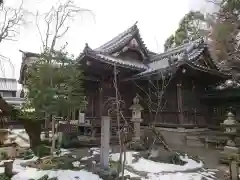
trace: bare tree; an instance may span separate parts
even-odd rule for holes
[[[169,77],[165,75],[160,72],[160,76],[161,76],[159,80],[148,80],[148,85],[146,88],[146,83],[144,86],[140,85],[135,81],[134,82],[137,87],[141,90],[142,94],[143,95],[139,95],[139,96],[143,103],[147,106],[150,120],[151,124],[150,127],[155,136],[155,138],[149,148],[151,149],[156,141],[157,140],[161,141],[161,142],[166,150],[170,151],[170,149],[164,139],[160,132],[157,131],[155,127],[156,122],[162,111],[165,107],[167,103],[167,101],[164,97],[166,91],[173,77],[172,72]]]
[[[72,19],[73,21],[75,16],[80,13],[87,12],[91,12],[90,10],[78,7],[74,4],[72,0],[68,0],[67,2],[56,7],[55,6],[53,7],[46,13],[43,16],[45,27],[45,32],[43,32],[39,22],[40,18],[40,16],[39,12],[37,12],[36,17],[36,23],[37,27],[41,40],[43,51],[48,50],[51,52],[53,52],[57,43],[57,41],[63,37],[68,31],[70,27],[70,22]]]
[[[4,40],[16,41],[16,37],[19,33],[20,27],[23,23],[24,21],[24,17],[25,11],[23,8],[23,0],[22,0],[20,6],[17,8],[8,7],[3,5],[3,1],[0,2],[0,43]]]

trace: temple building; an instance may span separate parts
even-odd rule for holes
[[[221,70],[211,57],[209,51],[208,46],[203,39],[199,39],[169,50],[163,53],[156,53],[149,50],[141,37],[136,23],[134,25],[101,46],[93,50],[87,43],[77,60],[78,65],[82,67],[86,78],[84,83],[88,102],[88,106],[85,113],[85,121],[91,124],[99,124],[100,118],[102,116],[108,115],[115,119],[116,114],[111,110],[115,108],[116,87],[120,102],[121,116],[128,120],[131,118],[131,109],[132,101],[137,94],[140,98],[140,103],[143,108],[141,125],[148,125],[153,123],[160,127],[185,128],[206,127],[210,124],[219,125],[224,117],[217,122],[213,120],[214,112],[214,107],[204,98],[207,92],[207,87],[212,86],[216,86],[220,83],[222,83],[231,78],[231,74]],[[19,83],[24,84],[27,66],[38,58],[37,54],[27,52],[23,52],[23,58]],[[73,113],[75,118],[79,118],[78,111]]]
[[[110,106],[108,99],[114,99],[115,95],[114,76],[114,69],[117,69],[117,83],[119,94],[124,105],[121,110],[127,118],[130,115],[129,108],[135,95],[139,94],[142,100],[140,102],[144,108],[143,120],[142,125],[147,125],[153,122],[156,126],[165,127],[183,127],[187,128],[200,127],[205,127],[209,124],[215,124],[212,120],[212,112],[214,108],[202,98],[205,94],[208,86],[214,86],[230,78],[231,75],[221,70],[211,57],[209,51],[208,46],[203,39],[199,39],[169,50],[167,52],[158,54],[150,51],[146,46],[140,35],[138,27],[135,23],[133,26],[98,48],[92,49],[87,45],[78,60],[84,70],[85,74],[87,78],[86,85],[89,106],[86,113],[86,117],[99,117],[103,114],[107,114]],[[157,95],[154,99],[156,93],[160,94],[161,98]],[[151,104],[156,104],[154,109]],[[162,103],[158,103],[159,99]]]

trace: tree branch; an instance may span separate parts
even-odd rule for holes
[[[14,38],[19,34],[19,30],[17,28],[22,24],[24,15],[23,4],[23,0],[22,0],[20,6],[16,9],[8,7],[4,7],[2,4],[2,9],[0,12],[0,18],[2,17],[4,18],[0,19],[0,43],[4,40],[15,40]]]
[[[66,26],[68,22],[69,21],[75,17],[78,13],[83,12],[91,12],[90,10],[86,9],[79,8],[74,4],[72,0],[68,0],[67,2],[56,7],[52,7],[49,12],[46,13],[44,17],[44,22],[46,27],[46,31],[45,34],[41,32],[40,31],[39,22],[37,27],[40,35],[43,46],[44,51],[48,50],[52,53],[54,50],[58,40],[63,37],[64,37],[70,28],[70,26]]]

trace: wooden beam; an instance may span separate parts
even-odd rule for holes
[[[99,83],[100,87],[99,88],[99,116],[102,117],[103,113],[103,90],[102,85],[103,84]]]
[[[180,125],[184,124],[184,119],[183,110],[183,106],[182,91],[182,84],[180,83],[178,84],[177,85],[177,102],[179,115],[178,116],[179,123]]]

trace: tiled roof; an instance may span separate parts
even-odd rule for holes
[[[147,76],[161,72],[167,73],[171,70],[176,69],[183,64],[187,64],[193,68],[214,74],[221,73],[227,75],[231,74],[224,73],[216,66],[213,70],[209,67],[203,66],[198,63],[199,58],[203,53],[208,51],[208,47],[202,38],[196,40],[171,49],[166,52],[160,54],[156,54],[149,52],[148,61],[144,63],[140,61],[134,61],[130,59],[122,59],[113,55],[99,51],[93,50],[87,46],[84,51],[84,55],[106,63],[123,67],[139,70],[141,72],[133,76],[133,78],[138,78],[143,76]],[[102,46],[103,49],[109,46],[110,43]],[[124,38],[129,36],[122,36],[124,40]],[[214,66],[216,64],[213,62]]]
[[[134,38],[136,38],[137,41],[141,47],[141,48],[146,55],[148,55],[148,53],[153,53],[149,51],[143,41],[140,35],[139,30],[137,26],[137,21],[135,24],[109,41],[101,46],[93,50],[96,51],[109,54],[114,52],[118,49],[123,47],[127,44]]]
[[[118,66],[122,66],[128,68],[134,68],[143,71],[136,75],[137,76],[146,75],[158,72],[159,71],[168,69],[168,67],[173,66],[178,66],[179,63],[184,61],[184,63],[189,62],[196,66],[199,64],[195,62],[207,47],[202,38],[196,40],[168,50],[168,51],[160,54],[154,53],[149,51],[144,44],[140,36],[138,28],[136,24],[135,24],[125,31],[103,45],[93,50],[87,44],[83,53],[80,58],[87,56],[92,57],[97,60],[102,61],[109,64],[115,64]],[[122,59],[117,57],[112,54],[121,47],[122,48],[130,42],[133,38],[137,39],[140,43],[140,49],[145,50],[147,61],[141,62],[142,61],[137,62],[135,61]]]
[[[170,49],[166,52],[160,54],[156,54],[156,55],[151,57],[151,61],[155,61],[160,60],[164,58],[168,58],[171,57],[173,58],[181,56],[182,54],[186,52],[187,54],[191,53],[194,49],[198,49],[204,46],[204,42],[202,38],[198,39],[194,41],[186,43],[175,48]]]
[[[195,62],[198,58],[203,52],[205,48],[203,41],[200,39],[190,43],[187,43],[176,48],[172,49],[164,53],[163,53],[153,56],[152,57],[149,64],[147,64],[148,68],[147,70],[136,75],[135,77],[141,76],[145,76],[147,75],[156,73],[160,71],[168,69],[168,67],[172,66],[176,66],[182,62],[191,62],[195,63]]]

